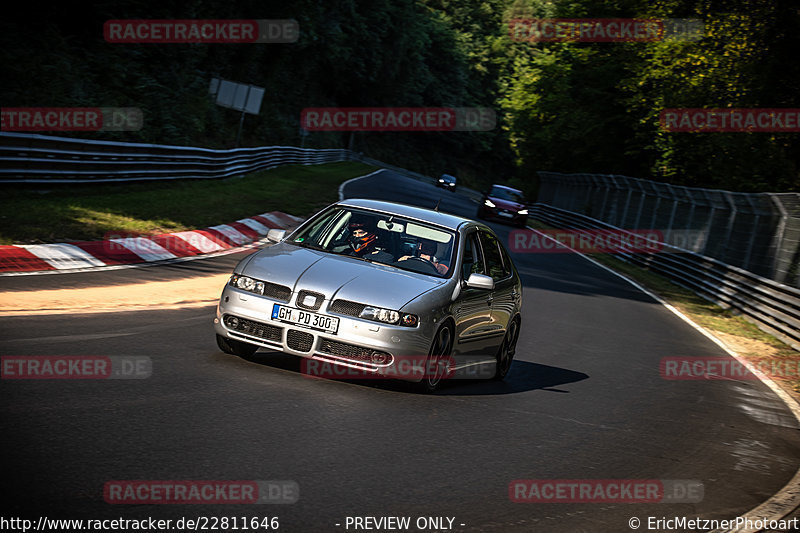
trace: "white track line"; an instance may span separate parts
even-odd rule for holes
[[[340,184],[338,191],[338,195],[339,201],[344,200],[344,196],[343,192],[345,187],[352,182],[365,178],[369,177],[373,175],[386,170],[387,169],[379,169],[368,174],[352,178]]]

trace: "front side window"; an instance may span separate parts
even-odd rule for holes
[[[510,270],[505,266],[503,259],[500,244],[494,235],[486,231],[481,231],[481,240],[483,244],[483,249],[485,256],[489,275],[496,281],[506,278],[510,274]]]
[[[465,281],[472,273],[485,274],[484,264],[480,246],[478,242],[478,232],[474,232],[465,238],[465,248],[462,263],[462,277]]]

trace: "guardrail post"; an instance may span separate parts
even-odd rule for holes
[[[788,213],[778,197],[773,194],[768,194],[768,196],[777,209],[780,215],[780,219],[773,240],[773,245],[776,252],[773,258],[771,270],[772,278],[778,281],[787,282],[786,278],[788,274],[788,266],[786,272],[781,271],[780,265],[783,261],[783,254],[788,251],[791,259],[791,251],[784,250],[784,242]],[[789,265],[792,259],[786,262]]]
[[[601,220],[606,219],[605,210],[610,188],[608,178],[607,176],[602,176],[598,176],[603,182],[605,191],[604,192],[603,202],[599,214]]]
[[[751,196],[747,195],[745,198],[753,209],[754,219],[752,233],[748,243],[742,268],[748,269],[750,264],[753,249],[756,240],[759,221],[760,221],[760,214],[757,210],[757,206],[754,204]]]
[[[640,225],[641,215],[642,215],[645,202],[646,202],[647,194],[641,182],[637,182],[640,188],[641,194],[639,205],[637,211],[636,218],[634,224],[635,229],[641,229]]]
[[[708,221],[705,227],[705,231],[703,249],[701,253],[705,255],[707,251],[710,240],[710,236],[712,232],[712,228],[716,207],[707,189],[702,189],[703,192],[708,202],[710,207],[710,211]]]
[[[668,236],[666,239],[666,243],[670,243],[672,239],[672,231],[675,217],[677,210],[679,200],[672,187],[670,184],[665,184],[673,196],[673,204],[670,216],[669,221],[666,228]]]
[[[621,219],[621,223],[617,225],[624,227],[627,219],[627,215],[633,190],[630,186],[630,183],[628,183],[628,194],[626,200],[625,205]]]
[[[727,224],[726,235],[721,249],[722,256],[720,259],[724,261],[727,257],[728,245],[729,245],[734,223],[738,213],[736,205],[731,193],[728,191],[721,191],[728,202],[731,209]]]

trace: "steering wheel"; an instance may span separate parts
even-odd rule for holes
[[[432,271],[436,273],[437,275],[440,274],[435,264],[432,262],[428,260],[418,257],[414,256],[416,257],[411,257],[406,260],[407,261],[415,261],[420,262],[424,264],[429,267]]]

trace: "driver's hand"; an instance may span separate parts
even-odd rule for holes
[[[403,261],[408,259],[412,257],[413,256],[407,255],[398,259],[397,261]]]

